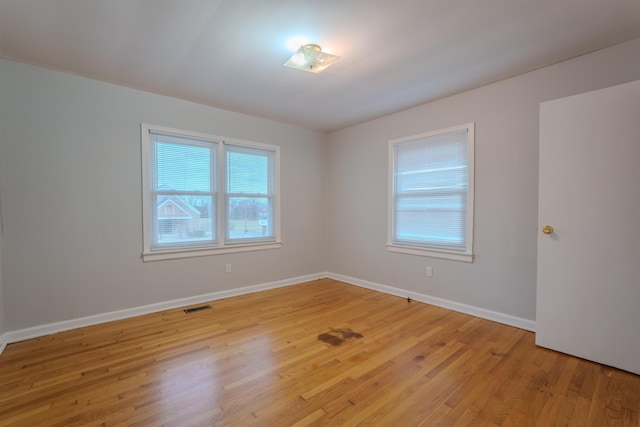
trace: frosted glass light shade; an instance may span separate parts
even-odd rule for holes
[[[300,47],[283,65],[289,67],[315,73],[320,73],[340,59],[341,57],[323,52],[322,53],[320,46],[313,44],[308,44]]]

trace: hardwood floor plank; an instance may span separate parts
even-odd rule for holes
[[[529,333],[524,333],[508,352],[504,353],[500,363],[491,370],[491,374],[487,381],[480,382],[474,393],[470,393],[466,400],[457,404],[446,421],[452,423],[464,412],[467,407],[478,412],[477,419],[487,423],[501,425],[508,414],[508,410],[504,408],[504,403],[507,399],[511,399],[513,394],[522,386],[522,367],[526,360],[531,356],[532,338]]]
[[[487,342],[481,346],[473,349],[463,348],[453,355],[457,355],[456,360],[432,378],[429,374],[425,376],[432,379],[427,386],[416,390],[412,394],[385,411],[387,413],[381,418],[382,423],[401,425],[418,425],[440,406],[445,404],[448,398],[473,377],[477,370],[481,370],[486,366],[493,363],[493,357],[490,352],[493,343]]]
[[[421,426],[640,426],[640,376],[534,346],[532,333],[467,315],[325,279],[292,286],[210,302],[211,309],[187,314],[177,309],[70,331],[8,345],[0,359],[0,426],[296,426],[351,426],[362,425]]]
[[[571,419],[569,421],[569,427],[582,427],[586,426],[587,419],[589,411],[591,404],[591,400],[584,397],[580,396],[577,400]]]
[[[325,411],[322,409],[318,409],[311,414],[305,417],[299,421],[294,424],[292,424],[292,427],[306,427],[319,420],[326,415]]]
[[[539,425],[553,425],[555,420],[559,419],[559,413],[564,401],[567,397],[565,393],[568,389],[572,377],[578,364],[578,359],[572,358],[568,358],[565,365],[557,365],[562,367],[562,369],[553,375],[558,375],[558,379],[549,392],[550,395],[539,416]],[[553,399],[554,396],[559,396],[563,399],[558,398]]]

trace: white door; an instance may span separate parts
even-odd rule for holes
[[[541,346],[640,374],[640,80],[630,83],[566,98],[542,103],[540,111],[539,216],[537,288],[536,343]],[[553,226],[553,232],[546,234],[542,230],[545,225]]]

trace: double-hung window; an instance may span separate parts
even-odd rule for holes
[[[143,172],[143,213],[144,243],[143,258],[147,261],[276,248],[281,246],[279,235],[279,147],[265,144],[234,140],[203,134],[142,124],[141,129]]]
[[[389,251],[471,262],[473,258],[472,249],[473,227],[473,192],[474,124],[470,123],[441,130],[389,141],[390,172],[389,177],[389,218],[387,247]]]

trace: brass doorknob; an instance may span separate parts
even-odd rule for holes
[[[545,234],[549,234],[553,233],[554,230],[552,226],[548,225],[544,225],[546,226],[543,226],[542,231]]]

